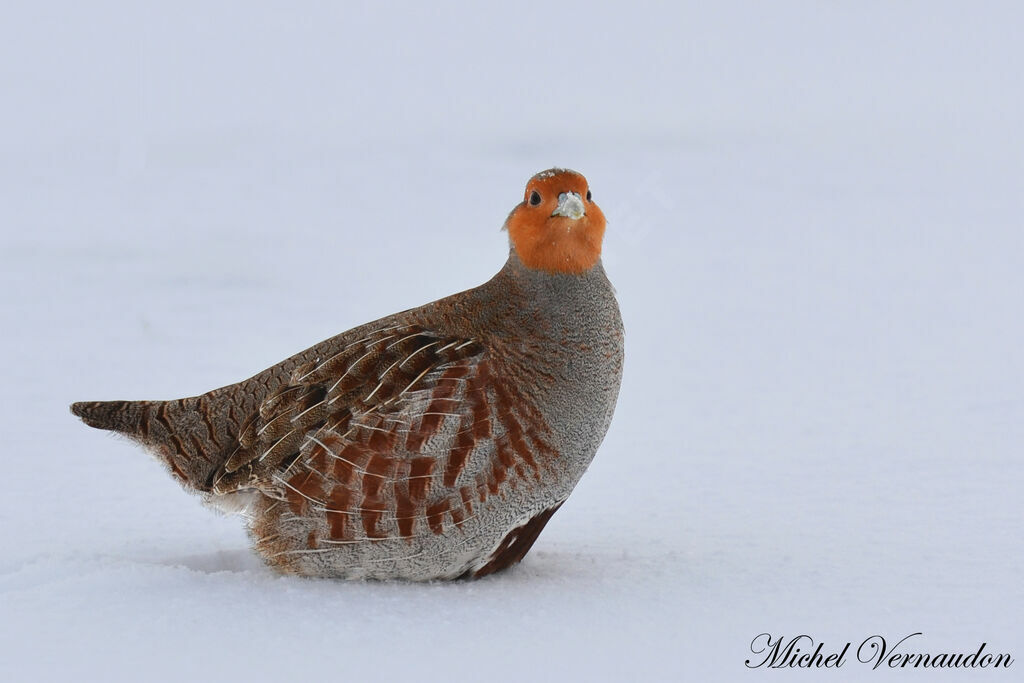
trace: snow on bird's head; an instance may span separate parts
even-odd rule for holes
[[[580,274],[592,268],[600,258],[602,240],[605,228],[605,218],[601,210],[593,201],[587,180],[582,174],[568,169],[552,168],[536,174],[529,180],[525,189],[523,201],[512,210],[505,224],[512,246],[522,263],[530,268],[551,273]]]

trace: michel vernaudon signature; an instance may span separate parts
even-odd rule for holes
[[[983,642],[973,653],[933,653],[911,652],[910,640],[923,634],[917,631],[896,641],[887,641],[882,635],[872,635],[861,641],[854,652],[855,661],[875,669],[883,667],[894,668],[978,668],[999,667],[1008,668],[1014,661],[1009,653],[998,654],[986,653],[987,643]],[[846,664],[848,655],[853,646],[852,642],[848,642],[839,650],[826,650],[825,642],[817,642],[807,634],[799,635],[787,640],[781,635],[774,639],[770,633],[761,633],[752,640],[750,648],[755,657],[746,660],[745,665],[750,668],[839,668]]]

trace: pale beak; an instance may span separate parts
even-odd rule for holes
[[[573,220],[577,220],[585,215],[585,209],[582,198],[578,193],[572,192],[568,192],[559,194],[557,207],[551,216],[561,216],[569,218]]]

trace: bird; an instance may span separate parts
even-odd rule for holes
[[[421,581],[482,578],[519,563],[588,468],[610,425],[618,397],[624,359],[624,331],[617,300],[600,258],[606,222],[582,173],[554,167],[529,178],[523,197],[503,222],[509,238],[508,260],[495,276],[480,286],[353,328],[313,346],[241,382],[179,400],[75,402],[70,410],[88,426],[125,435],[149,451],[183,487],[212,507],[243,516],[254,548],[268,566],[283,574],[346,579]]]

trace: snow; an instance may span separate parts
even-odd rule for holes
[[[594,3],[479,7],[177,3],[172,7],[50,2],[6,7],[0,14],[0,301],[4,494],[0,499],[0,670],[4,680],[384,680],[416,675],[429,680],[728,680],[763,675],[743,667],[758,634],[811,635],[831,651],[880,633],[893,642],[917,631],[916,652],[1024,652],[1021,521],[1024,480],[1024,148],[1019,5],[715,3],[626,9]],[[532,174],[559,163],[584,172],[608,220],[604,261],[619,297],[627,331],[626,368],[617,415],[594,464],[520,568],[474,583],[415,585],[318,581],[275,576],[250,554],[240,520],[211,513],[135,446],[79,424],[66,410],[72,400],[179,397],[236,381],[338,331],[485,281],[504,261],[507,236],[499,229]],[[843,680],[886,676],[848,657]],[[932,680],[934,671],[900,671],[901,680]]]
[[[574,192],[558,194],[558,203],[556,208],[552,215],[558,215],[567,217],[576,221],[584,215],[585,209],[582,199],[578,193]]]

